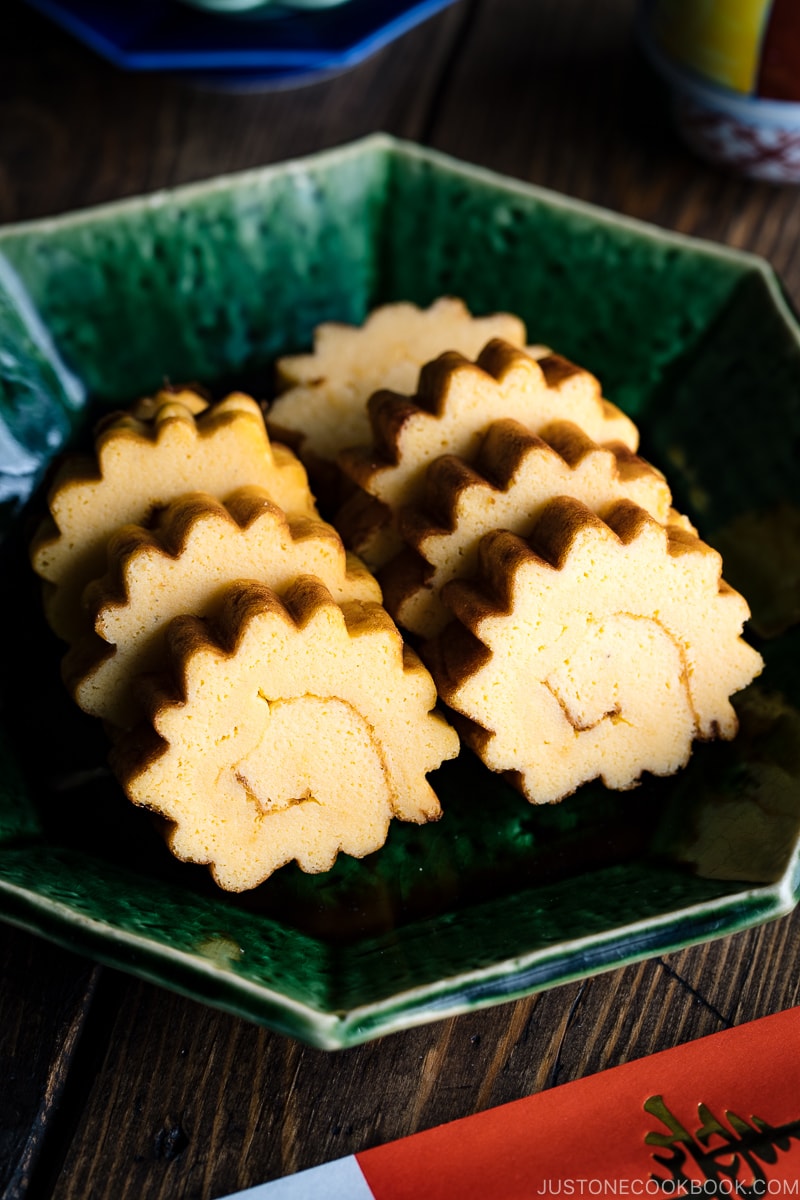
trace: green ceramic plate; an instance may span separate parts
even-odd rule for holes
[[[791,910],[800,888],[800,627],[800,481],[800,352],[797,326],[771,270],[758,259],[653,229],[380,136],[321,156],[0,232],[0,485],[2,500],[3,703],[0,790],[0,907],[6,919],[113,965],[328,1048],[353,1044],[392,1030],[496,1002],[761,922]],[[395,825],[385,850],[361,862],[341,857],[330,874],[314,878],[288,867],[251,895],[218,895],[203,869],[173,862],[144,814],[126,804],[106,769],[104,735],[61,693],[57,647],[44,629],[25,549],[45,467],[66,442],[80,441],[96,414],[170,381],[200,380],[219,393],[232,382],[266,396],[274,355],[307,347],[315,324],[324,319],[358,321],[377,303],[403,298],[426,304],[443,293],[459,295],[477,312],[506,308],[524,316],[531,336],[589,367],[642,426],[644,452],[668,472],[678,504],[726,554],[726,576],[752,601],[753,636],[768,663],[762,678],[738,699],[743,729],[734,743],[701,745],[684,773],[618,795],[590,785],[560,806],[534,809],[465,754],[432,777],[447,815],[430,829]]]

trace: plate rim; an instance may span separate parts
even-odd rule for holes
[[[339,1049],[417,1025],[485,1007],[588,976],[582,967],[515,990],[514,980],[545,957],[556,958],[549,947],[502,959],[484,967],[399,991],[383,999],[335,1013],[295,1001],[283,992],[238,977],[203,958],[172,948],[150,937],[126,933],[110,922],[87,919],[47,897],[3,880],[0,860],[0,895],[15,898],[18,914],[0,913],[2,920],[159,985],[303,1040],[321,1049]],[[758,254],[669,230],[502,174],[381,132],[330,149],[276,163],[0,227],[0,252],[6,239],[39,231],[51,235],[78,222],[92,222],[124,212],[155,208],[165,203],[238,187],[243,182],[307,171],[309,167],[367,154],[381,154],[431,164],[511,194],[533,198],[558,209],[579,213],[602,225],[625,228],[662,244],[672,244],[738,264],[762,276],[777,314],[800,346],[800,327],[773,267]],[[796,846],[779,882],[745,887],[727,895],[609,929],[586,940],[588,946],[605,947],[609,959],[591,965],[590,975],[735,932],[787,914],[800,900],[800,846]],[[183,986],[157,970],[157,963],[179,958],[200,977],[225,985],[235,998],[225,1000]],[[612,954],[612,944],[625,930],[631,935],[636,929],[663,930],[664,938],[631,953]],[[687,939],[666,937],[674,923],[691,914],[707,918],[717,926]],[[144,948],[151,962],[143,967],[129,962],[113,948],[126,944]],[[234,1003],[236,994],[255,997],[272,1011],[258,1013],[256,1005]],[[99,928],[113,947],[99,952],[93,942]],[[12,836],[0,846],[0,852],[23,848]],[[38,848],[58,848],[42,835],[31,843]],[[401,1010],[402,1001],[412,1004],[411,1012]]]
[[[320,1050],[341,1050],[394,1033],[490,1007],[733,934],[788,915],[799,900],[786,878],[773,884],[753,886],[654,917],[634,920],[569,943],[571,957],[576,946],[601,952],[588,971],[580,964],[554,978],[545,976],[548,964],[559,961],[558,947],[546,947],[499,959],[491,964],[399,990],[379,1000],[338,1010],[324,1009],[292,998],[283,992],[236,975],[207,958],[168,946],[154,938],[122,929],[112,923],[73,912],[68,905],[0,878],[0,896],[17,901],[18,912],[0,911],[1,921],[134,977],[222,1011],[297,1038]],[[159,965],[180,963],[201,986],[190,987],[171,979]],[[632,953],[613,953],[621,938],[630,938],[638,931],[649,934]],[[699,927],[691,936],[668,936],[677,923],[693,918]],[[137,951],[148,961],[130,962],[121,948]],[[534,972],[540,976],[532,986],[525,978]],[[93,941],[99,935],[104,941],[99,952]],[[211,985],[228,992],[223,997]],[[795,875],[798,854],[795,847]]]

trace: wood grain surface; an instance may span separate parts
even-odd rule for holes
[[[14,930],[0,928],[0,1195],[7,1198],[150,1200],[215,1197],[546,1088],[800,1003],[800,917],[793,915],[771,925],[492,1009],[423,1027],[337,1054],[322,1052],[84,961]],[[119,73],[16,0],[8,4],[0,50],[0,222],[31,218],[312,151],[381,129],[430,144],[460,157],[670,227],[754,250],[774,262],[795,302],[800,301],[800,191],[737,180],[690,158],[670,131],[664,98],[637,55],[633,32],[634,0],[464,0],[358,67],[325,83],[271,94],[231,95],[201,90],[165,76]]]

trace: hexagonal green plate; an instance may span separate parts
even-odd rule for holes
[[[512,997],[738,929],[790,911],[800,888],[799,546],[800,353],[797,327],[770,267],[754,257],[669,234],[379,136],[312,158],[0,232],[0,497],[2,501],[3,735],[0,756],[0,908],[6,919],[126,970],[328,1048],[353,1044],[385,1032]],[[361,862],[341,857],[329,875],[311,877],[287,867],[251,895],[218,894],[203,869],[173,862],[145,814],[128,806],[105,767],[106,744],[97,725],[73,708],[59,685],[59,649],[44,627],[25,549],[45,467],[63,444],[83,439],[94,415],[170,381],[200,380],[219,393],[232,382],[266,396],[274,355],[308,347],[314,325],[325,318],[359,322],[374,304],[402,298],[426,304],[445,292],[461,296],[476,313],[508,308],[526,319],[532,339],[550,344],[600,376],[606,395],[634,415],[643,430],[643,452],[668,472],[677,503],[726,555],[726,577],[752,601],[752,632],[768,664],[761,679],[737,699],[743,728],[734,743],[698,746],[686,771],[618,794],[590,784],[560,806],[535,809],[464,753],[433,776],[446,815],[438,825],[422,829],[395,823],[385,849]]]

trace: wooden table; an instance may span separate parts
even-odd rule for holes
[[[0,1190],[5,1197],[95,1198],[215,1197],[529,1094],[799,1003],[800,914],[765,927],[467,1016],[432,1024],[345,1052],[324,1053],[81,959],[12,929],[0,928]],[[755,250],[775,264],[795,301],[800,303],[800,191],[737,180],[692,159],[673,138],[659,93],[635,51],[632,0],[463,0],[356,69],[323,84],[271,94],[231,95],[200,90],[170,78],[121,74],[15,0],[4,9],[0,61],[0,222],[32,218],[313,151],[380,129],[427,143],[465,159],[679,230]]]

